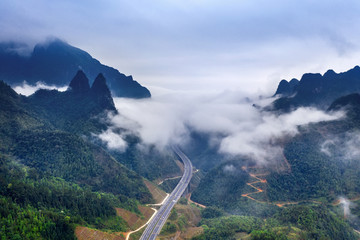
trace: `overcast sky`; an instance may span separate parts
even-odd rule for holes
[[[304,72],[318,72],[323,73],[330,68],[338,72],[345,71],[360,63],[360,13],[360,0],[303,0],[299,1],[283,0],[224,0],[220,1],[206,0],[153,0],[149,1],[133,0],[129,1],[119,0],[1,0],[0,5],[0,40],[17,40],[32,43],[42,41],[50,36],[58,37],[88,52],[103,63],[117,68],[126,75],[133,75],[136,80],[152,89],[165,88],[187,90],[227,89],[257,92],[273,92],[281,79],[300,78]]]

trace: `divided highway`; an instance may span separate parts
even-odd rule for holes
[[[190,181],[192,176],[192,166],[191,162],[187,156],[176,146],[174,146],[173,149],[176,154],[180,157],[184,164],[184,173],[180,181],[176,187],[173,191],[169,196],[163,205],[149,223],[147,227],[141,236],[140,240],[155,240],[162,228],[170,214],[172,209],[184,192]]]

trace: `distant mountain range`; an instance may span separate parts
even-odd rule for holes
[[[360,67],[357,66],[346,72],[340,73],[336,73],[332,70],[328,70],[324,75],[309,73],[303,75],[300,81],[296,79],[292,79],[291,81],[282,80],[279,84],[275,96],[281,97],[273,103],[272,109],[276,110],[289,111],[298,107],[305,106],[314,106],[323,109],[327,109],[334,100],[340,97],[353,93],[360,92]]]
[[[58,39],[56,39],[44,44],[37,44],[29,55],[23,54],[23,50],[26,49],[26,45],[21,43],[12,42],[0,43],[0,79],[11,85],[21,84],[24,80],[32,85],[39,81],[49,84],[61,86],[68,85],[70,80],[80,68],[91,80],[95,78],[101,72],[107,80],[110,89],[113,95],[117,97],[140,98],[146,98],[151,97],[149,90],[141,85],[130,76],[126,76],[113,68],[102,64],[86,52],[78,48],[72,46]]]

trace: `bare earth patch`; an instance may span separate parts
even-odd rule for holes
[[[116,208],[117,215],[122,217],[127,223],[129,225],[130,229],[134,230],[145,224],[155,211],[150,208],[151,207],[139,206],[138,208],[140,211],[144,216],[139,216],[127,210],[119,208]]]
[[[163,190],[159,189],[156,185],[151,182],[147,180],[144,180],[144,183],[152,195],[156,203],[159,203],[163,201],[163,200],[167,195]]]
[[[201,219],[201,216],[199,208],[193,205],[186,205],[176,204],[175,207],[177,214],[177,219],[175,220],[169,220],[168,218],[167,222],[169,222],[173,223],[177,225],[180,218],[185,218],[186,220],[186,224],[182,230],[181,232],[179,227],[178,226],[178,231],[176,233],[164,235],[160,235],[158,239],[164,240],[168,240],[172,239],[175,240],[180,240],[191,239],[191,238],[200,234],[204,231],[202,227],[197,227],[197,226]]]
[[[204,229],[201,227],[191,227],[187,228],[185,232],[182,235],[181,233],[181,238],[184,239],[190,239],[194,237],[203,233]]]
[[[120,233],[112,233],[112,234],[104,232],[97,230],[91,229],[86,227],[78,226],[75,230],[75,234],[78,240],[125,240],[125,237]]]

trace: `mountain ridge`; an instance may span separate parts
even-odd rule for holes
[[[79,69],[83,70],[90,79],[95,79],[98,73],[102,72],[108,81],[109,87],[114,96],[118,97],[137,98],[146,98],[151,97],[150,91],[146,88],[142,86],[136,81],[134,81],[132,76],[127,76],[121,73],[116,69],[102,64],[88,53],[65,42],[58,39],[54,39],[45,43],[40,43],[35,46],[30,54],[25,55],[18,51],[19,48],[25,48],[24,44],[14,42],[0,43],[0,79],[11,85],[21,84],[24,80],[31,84],[34,84],[39,81],[51,85],[68,85],[68,81]]]
[[[105,117],[107,112],[117,113],[111,94],[106,84],[106,81],[104,77],[100,82],[95,80],[91,88],[87,77],[82,70],[79,70],[70,83],[68,89],[64,92],[60,92],[56,90],[51,90],[41,89],[24,99],[31,107],[38,116],[48,119],[55,127],[65,130],[77,133],[82,132],[87,135],[90,128],[92,133],[97,133],[106,128],[106,124],[98,120],[99,115]]]
[[[355,66],[355,67],[345,72],[337,73],[331,69],[322,75],[319,73],[305,73],[299,81],[294,79],[289,82],[283,79],[279,84],[274,96],[281,97],[274,101],[270,109],[274,110],[287,111],[301,107],[314,106],[326,110],[335,99],[353,93],[360,92],[360,66]]]

